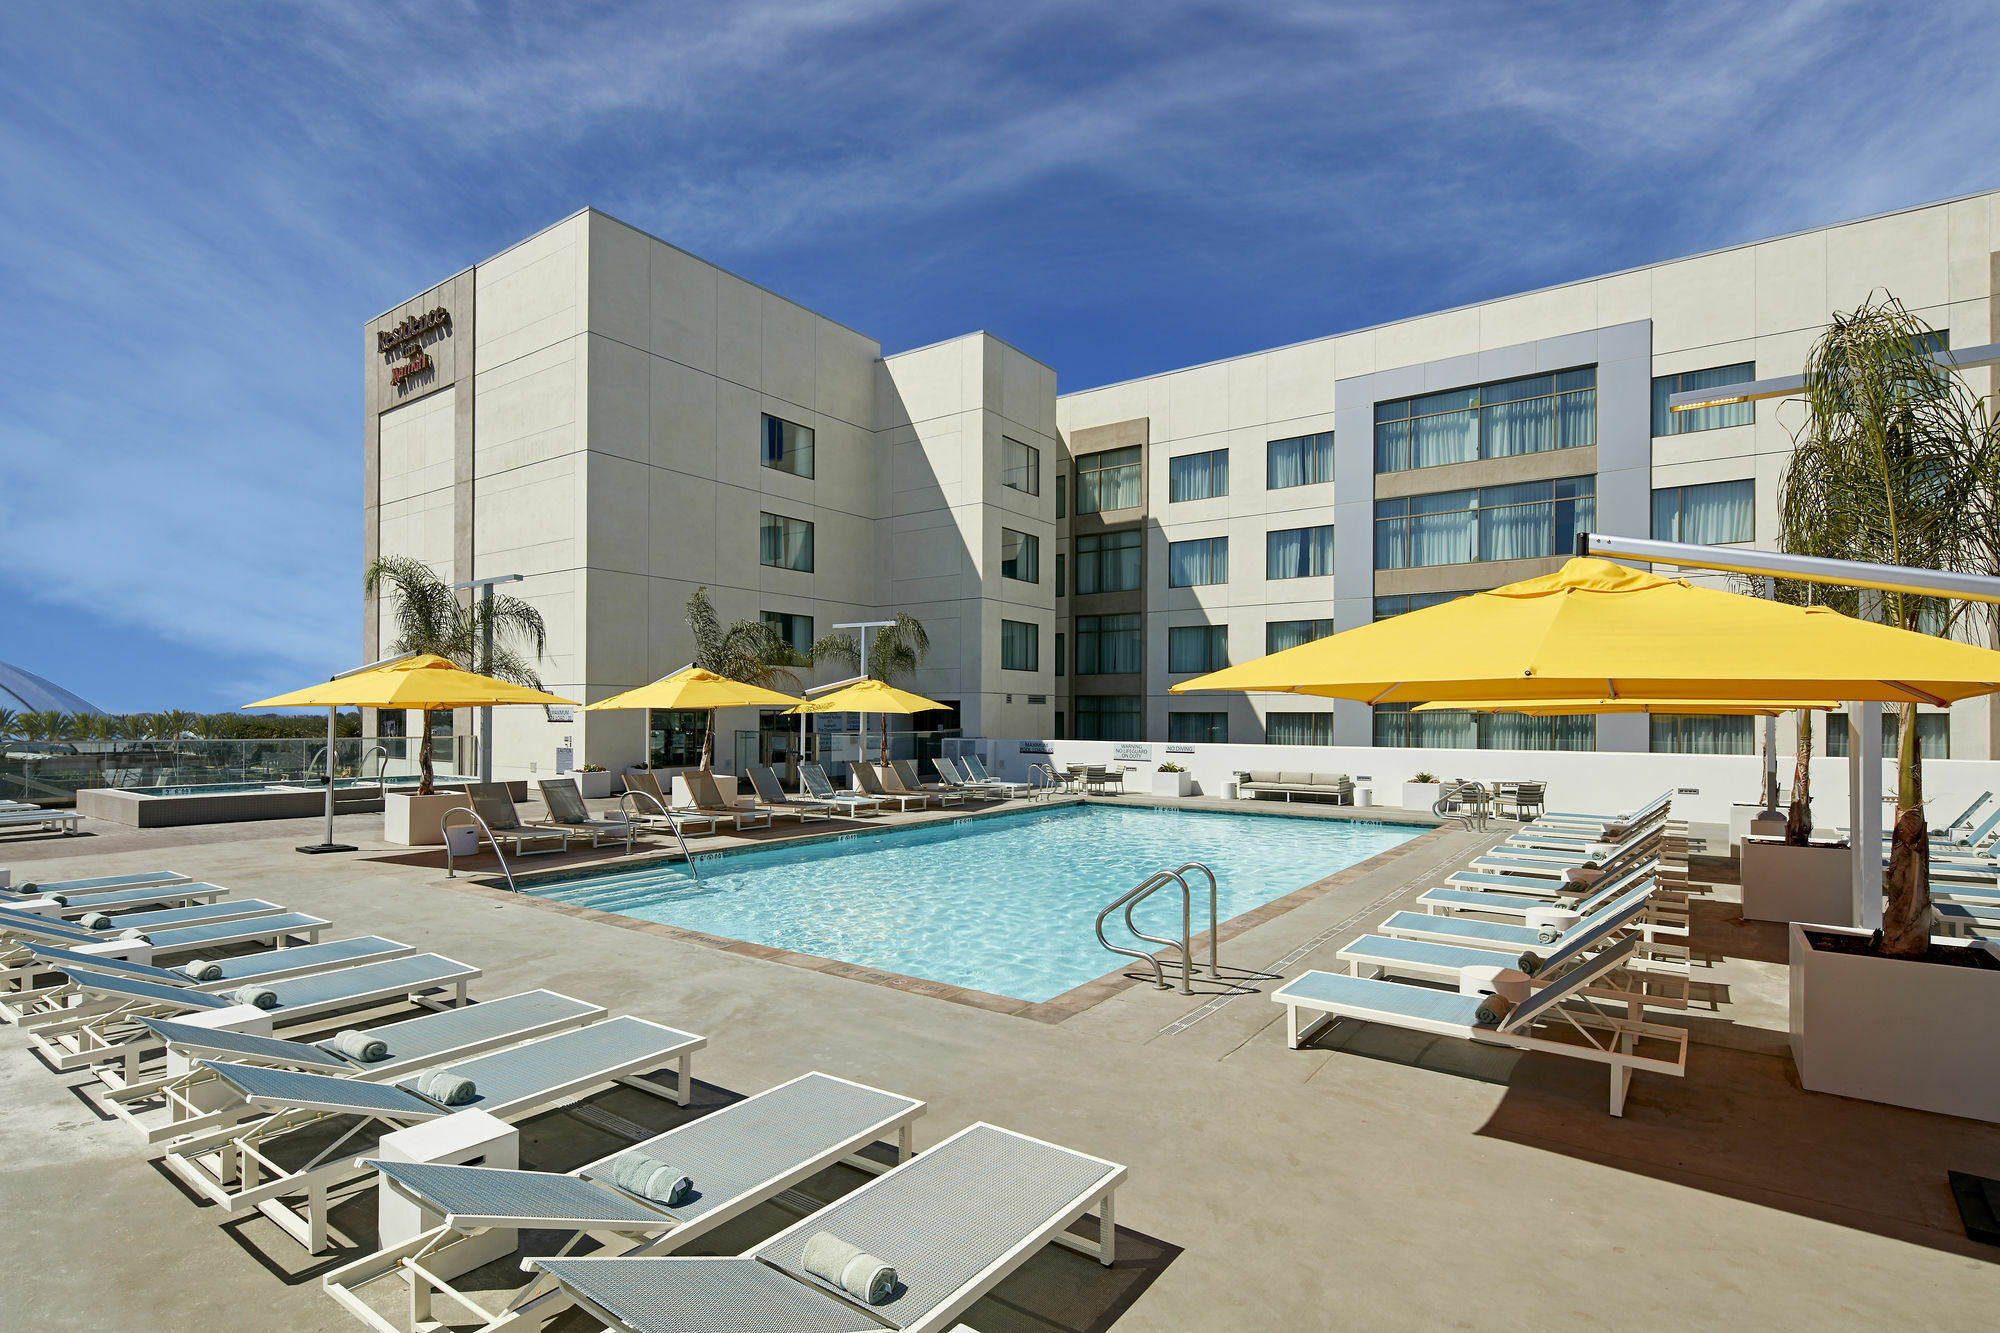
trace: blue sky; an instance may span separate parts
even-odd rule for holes
[[[1987,133],[2000,107],[1975,5],[1183,4],[736,3],[633,5],[316,3],[14,6],[0,51],[0,656],[114,710],[230,707],[354,664],[359,657],[360,325],[374,313],[589,203],[877,337],[891,352],[984,327],[1059,368],[1064,391],[2000,184]]]

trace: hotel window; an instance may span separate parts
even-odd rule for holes
[[[1003,436],[1002,441],[1002,485],[1035,496],[1040,495],[1040,451],[1036,448]]]
[[[1075,508],[1078,515],[1138,507],[1143,501],[1142,485],[1141,449],[1137,446],[1085,455],[1076,460],[1077,487]]]
[[[1332,618],[1321,618],[1271,622],[1266,623],[1266,654],[1274,653],[1331,635],[1335,631]]]
[[[1066,556],[1060,552],[1055,555],[1054,566],[1055,595],[1059,597],[1064,596],[1066,592]]]
[[[1001,624],[1002,668],[1007,670],[1038,671],[1039,628],[1037,624],[1002,619]]]
[[[807,656],[814,637],[814,620],[811,616],[765,610],[760,613],[762,622],[771,627],[782,640],[797,654],[802,657]]]
[[[1267,442],[1267,489],[1281,489],[1333,481],[1333,432]]]
[[[1141,553],[1142,533],[1138,528],[1084,536],[1076,538],[1075,590],[1077,595],[1138,590],[1141,585]]]
[[[1172,626],[1168,632],[1168,671],[1178,673],[1210,672],[1227,666],[1227,626]]]
[[[811,522],[765,512],[761,516],[760,549],[761,564],[811,573],[814,569],[813,526]]]
[[[1269,744],[1329,746],[1333,744],[1333,714],[1329,712],[1271,712],[1265,717],[1265,742]]]
[[[1055,676],[1060,677],[1065,676],[1065,635],[1059,631],[1054,637]]]
[[[1751,755],[1755,752],[1754,736],[1756,719],[1749,717],[1656,714],[1650,717],[1650,749],[1651,753]]]
[[[1594,516],[1594,477],[1584,476],[1376,501],[1376,569],[1391,569],[1565,555],[1574,549],[1576,534],[1590,531]]]
[[[1652,381],[1652,433],[1656,438],[1754,423],[1755,402],[1732,403],[1679,412],[1669,411],[1668,399],[1678,393],[1746,382],[1756,379],[1755,362],[1654,377]]]
[[[1169,712],[1168,739],[1169,743],[1190,744],[1208,743],[1223,744],[1228,742],[1228,714],[1224,712]]]
[[[814,444],[814,431],[810,428],[766,414],[762,418],[762,439],[761,462],[764,467],[808,478],[815,477]]]
[[[1228,449],[1221,449],[1173,457],[1169,462],[1169,502],[1173,503],[1226,496],[1229,492]]]
[[[1228,537],[1215,537],[1168,543],[1169,587],[1186,587],[1225,584],[1228,580]]]
[[[709,717],[707,710],[675,710],[651,709],[648,714],[650,766],[655,768],[690,767],[698,764]]]
[[[1056,512],[1055,516],[1059,519],[1066,517],[1067,509],[1067,476],[1059,471],[1055,478],[1055,496]]]
[[[1950,758],[1949,715],[1940,713],[1918,713],[1917,718],[1917,738],[1920,755],[1925,760]],[[1850,746],[1849,720],[1844,714],[1834,713],[1825,717],[1827,755],[1831,757],[1847,757]],[[1899,755],[1900,713],[1885,710],[1881,718],[1882,742],[1882,758],[1895,760]]]
[[[1468,594],[1464,592],[1442,592],[1404,595],[1380,596],[1375,598],[1373,619],[1380,621],[1398,615],[1451,601]]]
[[[1139,613],[1099,616],[1080,616],[1075,620],[1076,648],[1075,675],[1138,673],[1142,669],[1143,651],[1141,617]]]
[[[1272,580],[1328,575],[1333,574],[1333,525],[1319,526],[1267,532],[1267,563],[1266,578]]]
[[[1746,542],[1754,540],[1754,481],[1747,479],[1653,490],[1652,504],[1652,535],[1654,539],[1703,544]]]
[[[1381,747],[1522,750],[1589,751],[1595,749],[1595,719],[1591,715],[1535,718],[1517,714],[1458,711],[1414,712],[1409,704],[1376,705],[1373,718],[1374,744]]]
[[[1078,696],[1073,700],[1076,714],[1076,739],[1133,741],[1141,738],[1141,699],[1137,696]]]
[[[1014,531],[1003,527],[1001,531],[1002,543],[1001,573],[1003,578],[1032,583],[1039,583],[1039,537]]]
[[[1063,710],[1056,710],[1054,716],[1054,737],[1059,740],[1064,738],[1065,715]]]
[[[1541,375],[1375,404],[1376,472],[1389,472],[1596,444],[1595,366]]]

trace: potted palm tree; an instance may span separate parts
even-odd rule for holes
[[[457,593],[421,561],[407,555],[376,559],[363,574],[367,593],[389,592],[394,597],[395,653],[433,653],[467,670],[539,689],[543,685],[534,667],[544,654],[547,633],[539,610],[521,599],[505,595],[461,601]],[[385,799],[385,840],[410,845],[440,845],[444,839],[439,825],[445,812],[466,800],[462,793],[437,793],[434,781],[432,718],[424,710],[419,755],[420,782],[415,793],[390,793]]]
[[[876,630],[868,645],[868,663],[862,664],[860,647],[852,636],[843,634],[825,636],[814,642],[809,655],[815,663],[824,659],[839,662],[872,678],[891,685],[912,678],[928,656],[929,646],[927,634],[919,619],[905,612],[898,612],[893,622]],[[883,712],[880,716],[880,755],[885,760],[889,758],[889,715]]]
[[[1806,368],[1807,413],[1781,486],[1781,545],[1796,553],[1933,569],[1964,569],[1978,560],[1976,515],[1998,470],[1992,466],[2000,441],[1980,399],[1954,371],[1931,359],[1938,335],[1886,295],[1834,319],[1811,351]],[[1790,925],[1790,1030],[1795,1063],[1806,1088],[2000,1122],[2000,1065],[1973,1054],[2000,1049],[2000,959],[1988,945],[1935,938],[1916,704],[1905,703],[1898,728],[1897,795],[1879,930],[1795,921]],[[1820,594],[1839,609],[1877,616],[1906,630],[1949,634],[1959,608],[1902,592]]]
[[[686,605],[685,617],[695,643],[694,665],[736,681],[793,694],[800,693],[801,684],[791,668],[808,663],[768,622],[741,619],[723,626],[704,585],[696,589]],[[709,712],[698,767],[712,772],[716,729],[715,712]]]

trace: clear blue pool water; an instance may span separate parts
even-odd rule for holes
[[[1219,918],[1231,918],[1416,837],[1422,828],[1368,822],[1093,805],[1051,808],[700,858],[696,885],[681,864],[656,864],[626,872],[522,882],[522,889],[553,900],[1041,1003],[1126,962],[1097,944],[1093,919],[1106,904],[1156,870],[1201,860],[1217,873]],[[1141,930],[1178,936],[1179,893],[1154,895],[1134,916]],[[1194,931],[1207,928],[1206,882],[1196,877],[1203,900],[1194,907]]]

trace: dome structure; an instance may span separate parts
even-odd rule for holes
[[[0,707],[22,712],[54,712],[100,716],[104,715],[102,710],[75,694],[39,676],[4,662],[0,662]]]

